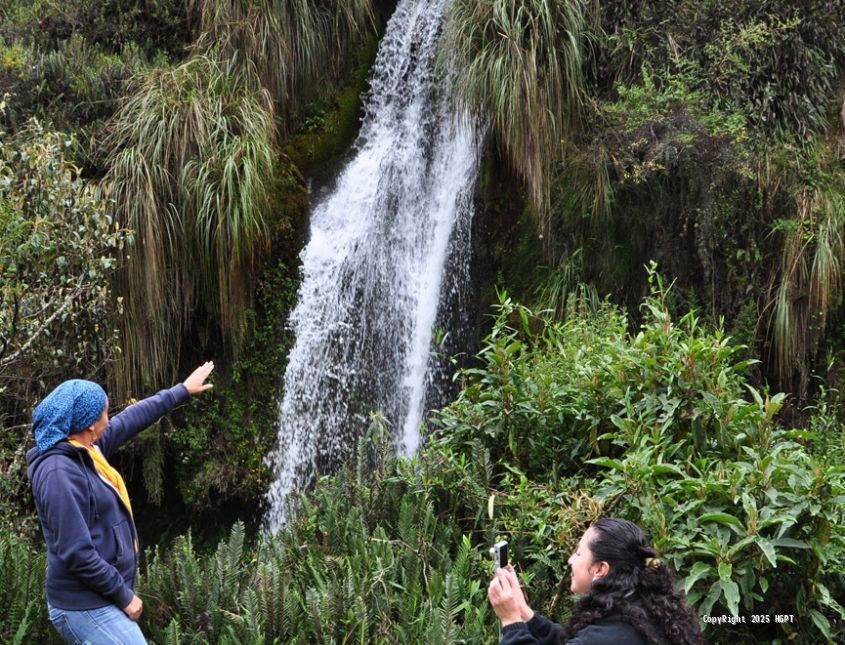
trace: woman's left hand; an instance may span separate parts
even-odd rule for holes
[[[197,368],[187,377],[183,383],[190,394],[193,395],[207,390],[213,388],[213,384],[205,382],[208,377],[214,368],[213,360],[204,363]]]
[[[488,597],[495,612],[499,618],[503,627],[510,624],[522,621],[522,611],[523,605],[527,605],[515,574],[510,567],[506,569],[498,569],[488,588]]]

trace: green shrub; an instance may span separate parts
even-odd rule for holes
[[[821,460],[831,465],[845,464],[845,412],[840,392],[835,388],[827,388],[822,385],[815,404],[807,409],[810,414],[809,426],[813,436],[812,448],[815,455]]]
[[[743,0],[739,1],[651,0],[645,2],[620,1],[602,4],[599,13],[602,27],[607,36],[598,40],[594,70],[601,87],[607,88],[619,81],[627,83],[636,78],[644,66],[655,72],[692,65],[699,80],[697,85],[717,104],[745,113],[755,130],[768,132],[792,130],[800,135],[825,128],[826,109],[845,60],[845,11],[841,3],[832,0],[802,4],[786,1]]]
[[[786,397],[761,395],[745,383],[746,362],[732,362],[739,349],[720,331],[703,328],[693,312],[674,323],[667,309],[666,294],[653,274],[654,292],[643,304],[643,324],[628,332],[623,314],[606,304],[594,314],[573,315],[565,322],[552,322],[504,299],[492,330],[479,355],[482,365],[463,374],[468,381],[457,401],[443,411],[429,449],[446,455],[454,473],[479,455],[491,455],[486,480],[506,534],[513,534],[517,558],[525,563],[533,594],[550,608],[558,606],[562,589],[553,595],[557,578],[565,569],[566,552],[589,521],[602,514],[621,515],[643,525],[662,554],[677,568],[701,614],[771,613],[772,624],[737,626],[708,633],[713,642],[739,642],[764,636],[774,642],[797,639],[806,642],[835,638],[845,612],[836,600],[843,593],[841,573],[845,564],[845,469],[817,459],[802,445],[814,435],[780,428],[776,416]],[[774,624],[774,614],[791,615],[791,622]]]
[[[72,141],[61,133],[45,132],[35,123],[24,140],[14,143],[0,139],[0,396],[0,417],[6,430],[0,440],[0,480],[10,482],[0,488],[0,519],[17,523],[25,520],[19,510],[29,495],[24,474],[24,454],[30,443],[30,411],[35,402],[70,374],[96,379],[104,375],[105,365],[118,357],[117,334],[109,325],[121,307],[111,289],[110,278],[115,269],[117,252],[130,239],[127,232],[114,224],[105,204],[95,196],[93,187],[80,177],[79,171],[66,157]]]
[[[611,434],[631,419],[644,426],[652,425],[674,440],[686,439],[694,450],[705,454],[730,445],[735,434],[748,431],[748,413],[744,395],[743,371],[748,363],[731,361],[738,350],[722,332],[713,333],[700,326],[694,314],[687,315],[675,326],[661,300],[647,299],[642,309],[648,320],[637,333],[629,333],[627,320],[620,310],[604,303],[595,314],[577,315],[562,323],[546,319],[504,298],[492,330],[479,354],[483,367],[466,370],[464,377],[470,379],[457,401],[440,414],[438,436],[448,443],[483,441],[495,461],[505,462],[528,473],[548,473],[551,479],[578,471],[586,457],[620,453],[609,441]]]
[[[437,514],[425,488],[413,487],[414,475],[407,465],[398,463],[382,450],[379,467],[373,471],[365,442],[360,444],[357,457],[340,475],[320,481],[313,495],[303,499],[294,520],[274,537],[262,541],[254,549],[245,549],[243,525],[235,525],[228,541],[221,542],[214,555],[197,555],[189,536],[178,541],[167,553],[155,552],[145,568],[141,584],[145,607],[145,631],[157,643],[178,642],[263,643],[277,642],[294,643],[424,643],[485,642],[494,634],[484,593],[483,563],[467,538],[462,539],[454,524]]]
[[[118,52],[131,42],[139,45],[151,55],[160,49],[172,53],[180,51],[189,38],[185,3],[168,0],[151,0],[141,3],[131,0],[65,0],[60,3],[49,0],[7,0],[0,9],[0,38],[28,42],[45,51],[57,44],[77,36],[109,53]]]

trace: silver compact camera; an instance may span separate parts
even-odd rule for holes
[[[495,571],[500,568],[506,568],[508,565],[508,541],[499,541],[490,549],[490,553],[494,561],[493,570]]]

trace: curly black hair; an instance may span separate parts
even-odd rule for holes
[[[655,550],[649,545],[645,533],[635,524],[623,519],[603,518],[592,524],[594,536],[589,546],[594,562],[606,561],[610,566],[609,574],[594,580],[591,590],[574,607],[567,623],[562,626],[559,643],[564,643],[585,627],[611,617],[627,622],[635,628],[649,644],[702,645],[703,641],[697,616],[686,603],[682,592],[675,588],[672,573],[666,564],[657,559]]]

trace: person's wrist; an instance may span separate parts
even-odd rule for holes
[[[502,628],[506,627],[512,624],[524,622],[520,616],[515,615],[513,616],[501,617],[500,620]]]
[[[527,605],[520,609],[520,617],[521,621],[528,623],[533,617],[535,612]]]

